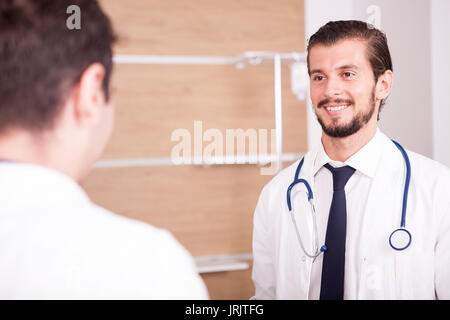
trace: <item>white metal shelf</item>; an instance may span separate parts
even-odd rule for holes
[[[203,256],[194,258],[198,272],[202,274],[207,273],[220,272],[224,272],[242,270],[247,270],[249,267],[249,263],[242,260],[252,260],[252,253],[243,253],[245,254],[223,255]]]
[[[177,164],[170,158],[156,158],[158,157],[142,158],[116,159],[107,159],[98,161],[94,166],[96,168],[106,168],[129,167],[161,166],[184,165],[195,165],[207,167],[221,165],[257,165],[264,166],[273,161],[277,161],[279,155],[252,156],[247,156],[213,157],[205,159],[206,158],[192,158],[187,163]],[[303,155],[299,153],[285,153],[281,155],[281,162],[293,162],[299,159]]]

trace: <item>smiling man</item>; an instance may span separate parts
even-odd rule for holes
[[[391,90],[393,82],[393,68],[386,38],[382,32],[361,21],[334,21],[322,26],[310,39],[308,45],[308,70],[310,77],[310,96],[318,120],[322,128],[322,140],[300,160],[278,174],[262,191],[254,214],[253,253],[253,278],[256,290],[255,297],[261,299],[450,299],[450,201],[448,195],[450,188],[450,170],[441,164],[408,150],[382,133],[377,126],[380,111]]]

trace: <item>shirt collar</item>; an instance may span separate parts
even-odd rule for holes
[[[321,141],[314,163],[313,170],[313,176],[317,173],[321,167],[327,163],[329,163],[335,167],[338,167],[346,165],[350,166],[364,174],[374,179],[379,157],[381,150],[381,138],[382,134],[378,127],[377,128],[376,133],[372,139],[365,145],[348,159],[344,162],[336,161],[331,160],[325,151]]]

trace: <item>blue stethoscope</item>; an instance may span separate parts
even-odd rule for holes
[[[313,192],[307,180],[298,178],[305,158],[302,158],[296,170],[293,182],[289,186],[287,190],[287,205],[294,225],[298,240],[303,251],[308,257],[315,258],[327,250],[327,245],[322,245],[319,250],[318,240],[318,236],[315,210],[313,200]],[[313,223],[313,231],[315,243],[313,254],[306,250],[297,227],[294,213],[292,209],[291,198],[291,192],[295,185],[300,183],[303,183],[307,189],[308,195],[308,200],[311,206],[311,212]],[[412,238],[411,233],[406,228],[406,216],[407,202],[409,187],[411,172],[410,162],[407,154],[403,147],[398,143],[392,139],[393,142],[400,151],[404,159],[406,168],[406,175],[403,195],[402,212],[400,228],[397,229],[392,232],[389,238],[389,243],[392,248],[399,251],[404,250],[410,246]]]

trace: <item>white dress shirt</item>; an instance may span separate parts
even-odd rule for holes
[[[196,270],[192,257],[173,237],[169,232],[157,229],[147,224],[116,215],[92,203],[78,184],[62,173],[36,165],[0,162],[0,299],[207,299],[208,295],[205,287]]]
[[[333,195],[333,177],[331,172],[323,166],[328,163],[334,167],[350,166],[356,170],[347,183],[345,187],[347,215],[347,234],[352,236],[346,238],[346,257],[344,283],[344,299],[346,292],[351,292],[355,289],[350,290],[349,286],[355,282],[350,280],[353,275],[358,274],[358,262],[360,258],[357,253],[358,240],[362,229],[362,225],[363,217],[370,188],[376,170],[377,164],[376,160],[381,151],[380,146],[380,133],[378,127],[376,134],[366,145],[344,162],[336,161],[331,160],[326,153],[321,142],[314,164],[313,170],[315,190],[315,204],[319,242],[319,248],[325,243],[325,239],[327,227],[329,212]],[[311,269],[310,299],[319,299],[320,295],[322,266],[323,262],[323,253],[315,259]]]

